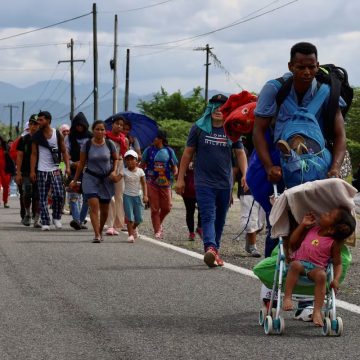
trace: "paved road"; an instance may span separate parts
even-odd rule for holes
[[[272,359],[276,358],[309,359],[357,359],[360,353],[359,333],[360,316],[340,309],[344,322],[345,332],[341,338],[324,338],[319,330],[308,324],[292,320],[286,313],[286,333],[281,336],[266,336],[257,323],[259,284],[257,280],[226,269],[207,269],[200,260],[141,240],[134,244],[127,244],[125,235],[107,240],[102,244],[90,244],[91,231],[75,232],[66,227],[60,231],[43,232],[19,225],[17,204],[13,200],[11,209],[0,209],[0,359],[47,359],[101,359]]]

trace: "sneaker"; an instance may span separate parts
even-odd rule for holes
[[[217,252],[215,248],[211,247],[209,247],[206,251],[204,257],[204,261],[208,267],[215,267],[217,266],[216,259]]]
[[[303,309],[299,309],[295,312],[294,319],[299,320],[301,320],[305,322],[309,322],[312,321],[313,307],[314,306],[307,306],[307,307]]]
[[[258,249],[257,249],[256,245],[249,245],[248,240],[246,235],[245,250],[245,251],[253,257],[261,257],[261,254],[260,254]]]
[[[191,232],[190,232],[188,236],[188,240],[190,241],[194,241],[195,239],[195,233]]]
[[[30,226],[31,222],[31,218],[30,215],[25,215],[22,221],[23,225],[28,226]]]
[[[34,218],[34,228],[41,228],[41,226],[40,219],[38,215],[37,214]]]
[[[113,236],[114,234],[114,230],[115,232],[114,228],[110,227],[111,228],[108,228],[105,234],[109,236]]]
[[[251,257],[255,257],[256,258],[261,257],[261,255],[256,246],[257,245],[250,245],[246,244],[245,247],[246,252],[249,254],[250,254]]]
[[[62,224],[60,220],[58,219],[53,219],[53,223],[56,229],[60,229],[62,228]]]
[[[88,227],[84,224],[86,223],[84,223],[80,225],[81,227],[81,229],[88,229]]]
[[[215,256],[215,262],[217,265],[218,266],[224,266],[224,262],[221,258],[218,252],[217,252]]]
[[[202,228],[198,228],[197,227],[196,232],[201,239],[203,238],[203,233]]]
[[[79,221],[73,220],[70,222],[70,226],[76,230],[80,230],[82,228],[80,223],[78,222]]]
[[[42,225],[41,227],[42,231],[50,231],[50,226],[48,225]]]
[[[70,215],[70,210],[66,209],[63,209],[62,213],[65,215]]]
[[[129,243],[134,243],[135,238],[134,237],[133,235],[130,235],[127,240]]]

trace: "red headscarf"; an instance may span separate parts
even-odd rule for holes
[[[106,131],[106,137],[118,144],[120,145],[120,153],[123,157],[127,150],[127,146],[126,139],[125,135],[123,133],[119,133],[119,135],[115,135],[110,131]]]

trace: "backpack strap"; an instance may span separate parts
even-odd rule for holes
[[[88,158],[88,154],[91,146],[91,140],[93,139],[89,139],[86,143],[85,148],[86,157]]]
[[[323,104],[328,95],[330,91],[328,86],[326,84],[322,84],[318,90],[315,96],[312,100],[307,107],[308,111],[315,115],[316,115],[319,110]]]
[[[319,110],[323,104],[329,93],[329,87],[325,84],[321,84],[317,92],[314,97],[311,101],[306,107],[307,110],[311,113],[315,115],[316,115]],[[286,106],[287,110],[291,113],[295,112],[298,108],[302,108],[295,101],[292,97],[287,96],[285,100],[284,101],[284,106]]]
[[[293,82],[293,78],[294,77],[290,76],[286,79],[282,77],[276,79],[271,82],[278,88],[278,91],[276,95],[276,99],[277,109],[279,109],[282,104],[288,96],[290,92]]]

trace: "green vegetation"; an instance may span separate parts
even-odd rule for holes
[[[170,95],[161,87],[161,91],[155,94],[153,100],[148,102],[144,101],[140,101],[138,106],[141,112],[157,120],[160,127],[168,132],[169,143],[176,149],[178,155],[181,154],[186,142],[187,135],[192,123],[202,115],[204,107],[204,99],[201,95],[201,87],[194,88],[192,97],[186,98],[178,91]],[[360,161],[360,88],[355,88],[353,102],[349,112],[346,118],[346,122],[347,146],[351,156],[353,169],[356,170]]]
[[[355,172],[360,162],[360,88],[354,88],[354,97],[352,105],[346,118],[346,124],[347,146],[351,157],[353,169]]]
[[[169,119],[180,120],[191,122],[200,117],[204,111],[205,101],[201,94],[202,87],[193,88],[193,94],[189,97],[185,97],[178,91],[170,95],[166,91],[163,87],[161,91],[156,93],[151,101],[146,101],[140,100],[137,106],[142,114],[145,114],[157,121]]]

